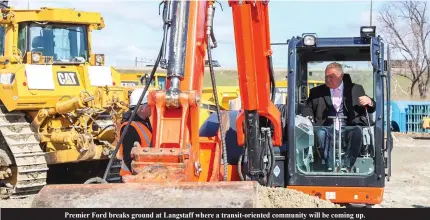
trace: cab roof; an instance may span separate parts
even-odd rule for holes
[[[6,19],[0,20],[0,23],[5,24],[11,23],[34,22],[34,21],[39,22],[63,23],[68,24],[78,24],[89,25],[96,29],[101,29],[105,26],[103,18],[99,12],[93,12],[79,11],[69,8],[61,8],[43,7],[39,9],[35,10],[31,10],[15,9],[12,7],[8,8],[2,8],[1,12],[4,18],[6,15]]]

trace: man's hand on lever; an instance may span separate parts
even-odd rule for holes
[[[367,96],[362,96],[358,98],[359,104],[362,106],[367,106],[365,105],[372,107],[373,107],[373,103],[371,99]]]
[[[310,120],[313,125],[315,122],[313,118],[313,116],[306,116],[306,118]]]

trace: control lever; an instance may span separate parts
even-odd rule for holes
[[[368,123],[368,127],[370,130],[370,120],[367,108],[368,108],[367,104],[366,106],[364,106],[366,114],[366,116]]]
[[[308,118],[313,125],[315,122],[312,116],[306,116],[307,120]]]
[[[370,122],[370,118],[368,112],[368,106],[366,105],[363,107],[365,108],[367,123],[368,121],[368,129],[370,138],[370,142],[369,145],[372,146],[373,146],[373,139],[371,129]],[[367,155],[371,154],[369,152],[369,150],[367,147],[365,150],[365,154]]]
[[[341,126],[340,119],[344,119],[348,118],[345,116],[341,116],[338,115],[334,116],[329,116],[328,118],[334,119],[333,126],[333,170],[336,170],[337,166],[339,168],[339,172],[342,167],[342,163],[341,142],[342,130]],[[336,166],[336,124],[339,123],[338,140],[338,149],[337,147],[338,155],[338,165]]]

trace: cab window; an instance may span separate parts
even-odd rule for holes
[[[296,121],[295,133],[296,137],[295,143],[297,151],[295,152],[297,168],[300,173],[311,175],[351,175],[366,176],[374,173],[374,167],[375,155],[373,139],[373,126],[354,126],[346,125],[334,126],[337,113],[327,109],[327,114],[332,115],[329,120],[333,120],[332,123],[327,122],[320,125],[311,124],[310,120],[297,116]],[[367,61],[351,61],[349,62],[336,62],[343,66],[344,76],[344,82],[362,85],[367,95],[372,98],[374,93],[374,67]],[[307,63],[307,69],[313,74],[307,74],[308,80],[325,82],[325,67],[333,61],[315,63],[311,62]],[[362,143],[358,157],[352,161],[347,158],[349,146]],[[316,87],[315,83],[308,83],[309,87]],[[351,143],[346,140],[353,140],[358,143]]]
[[[158,77],[158,84],[160,87],[160,89],[165,89],[166,85],[166,77]]]

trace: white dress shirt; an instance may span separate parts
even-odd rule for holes
[[[341,84],[338,88],[339,90],[340,88],[340,99],[344,99],[343,98],[343,93],[344,85],[342,81]],[[336,103],[335,102],[336,97],[334,97],[334,90],[336,89],[330,89],[331,96],[332,102],[332,103]],[[340,103],[342,103],[342,100],[341,101]]]

